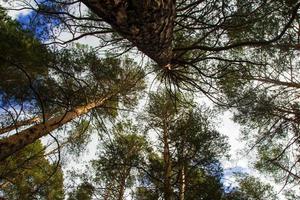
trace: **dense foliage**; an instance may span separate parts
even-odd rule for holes
[[[215,119],[223,111],[231,110],[235,122],[242,126],[241,139],[247,142],[246,152],[251,149],[254,154],[253,167],[274,179],[285,191],[285,199],[297,199],[299,192],[289,188],[299,183],[299,138],[300,106],[299,96],[300,2],[296,0],[254,0],[219,1],[215,0],[118,0],[95,1],[91,0],[42,1],[9,0],[1,2],[0,13],[0,190],[0,198],[11,199],[53,199],[86,200],[93,199],[120,200],[128,198],[149,200],[160,199],[170,200],[199,199],[229,200],[234,199],[279,199],[271,186],[250,175],[240,172],[235,178],[236,187],[226,185],[222,162],[228,155],[229,145],[225,136],[216,128]],[[75,168],[66,172],[70,162],[75,161],[78,168],[84,159],[88,159],[83,172]],[[96,155],[89,157],[88,150],[97,148]],[[199,105],[209,101],[215,109]],[[17,13],[15,20],[6,14]],[[144,55],[150,59],[144,63]],[[81,43],[87,42],[94,47]]]

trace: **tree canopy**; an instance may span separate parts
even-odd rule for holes
[[[235,178],[236,187],[226,186],[222,161],[227,156],[230,145],[221,130],[217,130],[215,120],[223,111],[233,112],[233,120],[242,127],[241,140],[246,141],[245,152],[252,151],[255,155],[253,167],[283,186],[287,199],[297,198],[298,192],[287,187],[299,184],[299,96],[300,2],[296,0],[235,0],[143,0],[76,0],[54,1],[8,0],[1,2],[0,14],[0,197],[7,199],[127,199],[203,199],[278,199],[277,195],[270,185],[262,182],[254,176],[242,173]],[[78,163],[89,156],[83,154],[90,148],[97,149],[96,154],[86,162],[85,173],[74,170],[68,174],[65,169],[68,161],[77,159]],[[82,43],[86,38],[92,46]],[[9,16],[12,12],[17,14],[14,19]]]

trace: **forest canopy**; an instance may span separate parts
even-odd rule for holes
[[[80,200],[101,199],[105,200],[142,199],[147,200],[162,199],[166,200],[205,199],[209,200],[295,199],[299,198],[299,138],[300,106],[299,96],[300,2],[296,0],[237,0],[233,1],[203,0],[105,0],[101,1],[89,0],[37,0],[8,0],[0,2],[0,199],[59,199]],[[241,127],[240,140],[246,144],[243,148],[245,157],[249,152],[254,155],[251,161],[252,171],[234,170],[234,182],[228,182],[223,161],[230,158],[230,141],[224,130],[218,128],[218,119],[225,112],[231,112],[233,121]],[[268,176],[268,182],[258,178],[257,173]],[[275,191],[270,182],[282,188]]]

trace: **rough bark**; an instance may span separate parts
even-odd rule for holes
[[[74,119],[87,113],[91,110],[97,107],[101,106],[114,95],[109,95],[105,97],[96,101],[94,101],[85,105],[76,107],[75,108],[60,115],[52,118],[42,123],[37,124],[18,133],[8,137],[0,140],[0,161],[2,161],[14,153],[20,150],[26,146],[34,142],[41,137],[46,135],[52,131],[64,125]]]
[[[105,21],[112,26],[112,28],[122,36],[128,40],[141,51],[155,61],[158,65],[168,67],[169,69],[172,58],[172,39],[175,15],[176,7],[175,9],[176,0],[81,0],[84,4]]]

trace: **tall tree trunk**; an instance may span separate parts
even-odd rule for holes
[[[172,191],[171,190],[171,177],[172,167],[170,155],[169,142],[169,134],[167,129],[166,122],[164,122],[163,138],[164,148],[163,156],[164,160],[164,200],[171,200]]]
[[[179,185],[180,183],[179,190],[179,200],[184,200],[185,198],[185,189],[186,185],[185,180],[185,168],[183,164],[180,170],[180,174]]]
[[[112,28],[122,36],[130,41],[135,46],[161,66],[170,67],[172,56],[172,44],[174,23],[176,11],[176,0],[81,0],[84,4],[105,21],[112,26]]]
[[[75,108],[60,115],[52,118],[42,123],[37,124],[18,133],[8,137],[0,140],[0,161],[5,159],[17,151],[34,142],[38,139],[48,134],[52,131],[64,125],[74,119],[87,113],[91,110],[97,107],[101,106],[114,95],[107,95],[107,96],[96,101],[91,102],[85,105],[76,107]]]

